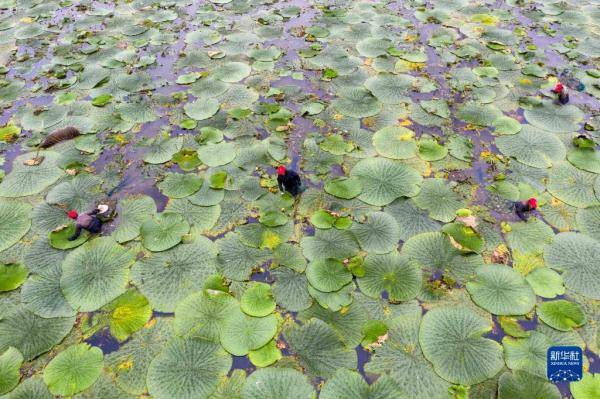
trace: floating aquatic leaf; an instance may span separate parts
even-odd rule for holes
[[[87,344],[77,344],[68,348],[63,352],[59,353],[48,365],[44,371],[44,381],[53,395],[69,396],[82,391],[91,386],[101,374],[104,362],[102,350],[97,347],[93,347]]]
[[[324,322],[318,319],[312,319],[302,326],[295,326],[284,332],[284,336],[291,347],[292,351],[296,353],[302,366],[312,375],[318,376],[326,378],[331,377],[337,369],[345,367],[351,369],[356,362],[356,353],[350,349],[346,348],[340,338],[330,326]]]
[[[241,310],[248,315],[256,317],[263,317],[272,313],[275,309],[275,303],[270,285],[263,283],[255,283],[246,290],[242,296],[240,302]]]
[[[129,268],[134,260],[134,254],[117,243],[110,237],[101,237],[93,240],[76,249],[68,254],[62,265],[61,287],[66,299],[73,308],[82,311],[93,311],[98,309],[125,292],[126,286],[129,280]]]
[[[552,344],[551,340],[546,336],[536,331],[532,331],[529,337],[523,338],[518,338],[504,337],[502,343],[504,347],[507,366],[512,370],[519,370],[524,371],[542,378],[546,377],[547,353],[549,348]]]
[[[185,339],[179,338],[172,338],[166,345],[161,353],[153,360],[148,369],[148,389],[151,395],[158,399],[171,399],[208,398],[216,388],[219,380],[226,375],[231,365],[231,358],[219,345],[211,342],[192,338]]]
[[[322,258],[310,262],[306,270],[306,275],[309,282],[316,289],[323,292],[330,292],[337,291],[347,284],[352,280],[352,274],[347,270],[342,262],[336,259],[328,258]]]
[[[558,300],[542,302],[538,307],[538,315],[543,322],[555,329],[562,331],[568,331],[575,327],[579,327],[586,323],[586,318],[580,306],[575,303],[560,299]]]
[[[432,363],[437,374],[451,382],[464,385],[471,385],[493,377],[501,370],[504,365],[501,346],[495,341],[482,337],[483,333],[492,329],[491,319],[487,318],[464,306],[456,306],[452,307],[441,307],[433,309],[426,313],[422,321],[419,334],[419,341],[425,357]]]
[[[104,307],[104,311],[108,312],[110,332],[119,341],[124,341],[134,333],[142,328],[150,319],[152,315],[152,309],[145,297],[134,290],[129,290]]]
[[[20,368],[24,360],[22,355],[16,348],[10,347],[0,355],[0,394],[5,394],[9,392],[18,385],[20,378]]]
[[[496,144],[501,152],[505,155],[513,158],[527,165],[538,168],[550,168],[555,162],[559,162],[565,158],[566,152],[564,145],[555,135],[533,127],[529,125],[523,125],[522,130],[516,134],[503,136],[496,138]]]
[[[121,243],[129,241],[138,237],[140,233],[140,226],[146,221],[149,216],[152,217],[156,214],[156,206],[153,199],[147,196],[133,196],[122,199],[119,204],[119,223],[112,235],[117,242]]]
[[[364,277],[358,278],[358,283],[361,290],[365,295],[374,298],[380,298],[385,290],[389,299],[395,301],[412,299],[418,294],[421,288],[422,280],[422,273],[420,267],[413,261],[406,256],[396,252],[392,252],[384,255],[368,255],[365,260],[365,267],[366,271]]]
[[[242,399],[251,399],[261,397],[268,398],[266,397],[281,399],[311,399],[315,397],[314,389],[306,377],[300,372],[294,369],[286,368],[268,368],[253,372],[248,378],[242,393]]]
[[[24,266],[20,264],[0,264],[0,292],[11,291],[17,288],[24,282],[27,277],[29,273],[28,269]]]
[[[178,244],[181,240],[183,235],[188,234],[190,227],[180,214],[166,212],[158,214],[152,219],[147,220],[141,225],[140,230],[143,245],[149,250],[157,252],[164,251]]]
[[[276,362],[282,357],[281,352],[276,343],[275,340],[271,340],[269,343],[259,349],[250,351],[248,355],[249,360],[257,367],[267,367]]]
[[[324,399],[335,399],[339,398],[356,399],[398,399],[406,397],[401,386],[393,379],[387,376],[380,377],[375,383],[369,386],[360,374],[354,371],[339,369],[330,380],[329,379],[321,391],[320,397]]]
[[[457,210],[465,206],[465,202],[453,189],[454,185],[441,178],[424,179],[420,193],[414,199],[415,204],[422,209],[428,210],[431,218],[444,222],[449,222],[455,218]]]
[[[166,251],[152,254],[138,261],[132,268],[132,281],[148,299],[154,309],[164,312],[172,312],[178,302],[201,288],[205,278],[215,273],[217,264],[216,256],[217,252],[215,245],[205,237],[199,237],[188,244],[182,244]]]
[[[597,397],[600,392],[600,378],[598,378],[598,374],[584,373],[583,377],[580,381],[574,382],[570,384],[571,391],[575,399],[592,399],[595,397]]]
[[[361,161],[355,165],[351,172],[351,176],[359,178],[363,186],[363,190],[358,198],[369,204],[379,206],[387,205],[397,198],[403,196],[412,197],[419,193],[422,178],[416,170],[390,160],[379,158],[369,158]]]
[[[54,248],[64,250],[72,249],[77,247],[81,245],[87,241],[90,237],[89,232],[85,230],[81,232],[78,238],[73,240],[70,239],[76,231],[76,227],[75,223],[69,222],[68,224],[60,226],[56,229],[49,233],[48,237],[50,245]]]
[[[171,198],[183,198],[191,195],[198,191],[203,184],[203,180],[200,176],[193,174],[172,173],[168,173],[163,181],[156,186],[161,190],[163,194]]]
[[[529,284],[533,289],[536,295],[546,298],[553,298],[559,295],[563,295],[565,292],[564,282],[561,276],[550,268],[539,267],[527,274],[526,279]]]
[[[33,153],[24,154],[17,157],[13,160],[13,167],[10,173],[4,178],[0,184],[0,196],[5,197],[22,197],[38,193],[54,183],[63,175],[63,171],[57,166],[60,155],[53,151],[40,151],[37,156]],[[35,157],[39,162],[28,162]]]
[[[256,350],[262,347],[272,340],[277,331],[278,325],[276,316],[272,314],[265,317],[255,317],[247,316],[238,309],[230,314],[225,321],[220,332],[220,338],[221,344],[225,350],[236,356],[242,356],[247,355],[250,350]]]
[[[360,118],[372,116],[377,114],[381,111],[382,107],[375,97],[366,89],[358,87],[350,87],[344,89],[338,93],[340,97],[332,102],[332,105],[342,114],[349,117]]]
[[[583,113],[580,109],[573,105],[569,105],[563,106],[555,104],[550,101],[544,101],[542,104],[531,109],[526,109],[524,115],[528,122],[533,125],[542,129],[555,133],[567,133],[579,130],[579,124],[583,118]]]
[[[477,268],[475,280],[467,282],[467,289],[475,303],[493,314],[500,315],[522,315],[527,313],[535,306],[535,294],[529,285],[521,275],[510,267],[498,265],[488,265]]]
[[[398,126],[391,126],[378,130],[373,136],[373,143],[378,153],[385,157],[395,159],[409,159],[415,157],[417,154],[417,144],[414,138],[414,132],[404,127]]]
[[[561,233],[554,237],[553,243],[545,248],[544,253],[544,258],[548,267],[552,268],[560,272],[566,287],[576,292],[594,299],[600,299],[600,277],[598,271],[600,264],[600,243],[582,234],[574,233]]]

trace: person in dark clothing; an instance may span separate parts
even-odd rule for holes
[[[74,233],[68,240],[72,241],[76,240],[84,229],[88,231],[93,234],[100,233],[102,225],[102,221],[96,216],[100,213],[100,209],[97,208],[93,210],[80,214],[78,214],[76,210],[72,210],[67,213],[68,217],[76,221],[76,229]]]
[[[301,180],[299,175],[294,171],[285,169],[285,166],[279,166],[277,169],[277,178],[279,190],[283,193],[285,191],[289,192],[293,196],[298,195],[301,191]]]
[[[514,203],[515,212],[520,219],[524,221],[528,221],[528,213],[536,209],[537,209],[537,202],[536,198],[531,198],[526,201],[519,201]]]
[[[557,83],[555,87],[552,90],[553,93],[557,95],[557,99],[560,104],[564,105],[568,103],[569,101],[569,95],[565,89],[563,84],[561,83]]]

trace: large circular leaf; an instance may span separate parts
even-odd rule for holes
[[[500,315],[520,315],[528,313],[535,306],[535,294],[529,285],[521,275],[510,267],[498,265],[486,265],[478,268],[476,272],[476,276],[474,280],[467,283],[467,289],[475,303],[493,314]]]
[[[330,258],[325,259],[318,259],[310,262],[306,270],[306,276],[310,284],[315,288],[323,292],[329,292],[338,291],[352,280],[352,275],[342,262],[336,259]]]
[[[499,378],[498,399],[560,399],[563,397],[557,387],[543,378],[536,377],[526,372],[520,371],[509,372],[507,371]]]
[[[525,110],[524,116],[530,124],[545,130],[556,133],[567,133],[579,131],[579,124],[583,119],[584,114],[580,109],[573,105],[569,105],[563,106],[555,104],[550,101],[545,101],[539,106]]]
[[[493,325],[491,319],[484,317],[465,306],[435,308],[426,313],[422,321],[419,334],[419,340],[424,356],[432,363],[437,374],[450,382],[463,385],[472,385],[493,377],[504,367],[502,348],[498,343],[489,339],[482,337],[483,333],[492,329]]]
[[[172,198],[183,198],[193,194],[199,190],[203,183],[203,179],[199,176],[195,174],[168,173],[163,181],[159,182],[157,186],[165,196]]]
[[[548,266],[562,273],[562,278],[564,279],[566,287],[576,292],[594,299],[600,299],[600,243],[582,234],[569,232],[567,233],[561,233],[555,236],[553,243],[544,249],[544,258]]]
[[[524,338],[513,338],[506,335],[502,341],[504,348],[507,367],[513,370],[521,370],[542,378],[546,376],[547,354],[549,347],[552,346],[552,341],[545,335],[536,331],[532,331],[528,337]]]
[[[387,205],[397,198],[403,196],[412,197],[418,194],[422,179],[419,173],[415,170],[409,167],[387,159],[381,158],[370,158],[361,161],[355,165],[351,172],[351,176],[358,177],[361,181],[364,189],[358,198],[363,201],[369,204],[379,206]]]
[[[235,312],[239,311],[239,303],[230,295],[226,293],[207,293],[202,291],[193,294],[178,303],[175,309],[175,322],[174,327],[177,334],[181,336],[187,336],[198,337],[215,342],[219,342],[219,337],[225,321]]]
[[[359,178],[355,177],[341,177],[339,178],[335,178],[331,180],[326,181],[324,185],[324,190],[328,193],[339,198],[348,199],[354,198],[359,195],[362,191],[362,184]]]
[[[275,336],[278,326],[277,317],[272,314],[268,316],[259,318],[248,316],[236,309],[225,321],[220,336],[222,346],[230,353],[236,356],[244,356],[251,350],[255,350],[260,348],[267,344]]]
[[[397,75],[384,73],[370,78],[365,81],[364,86],[373,93],[373,95],[382,102],[386,104],[398,104],[411,101],[408,95],[412,88],[415,78],[410,75],[402,74]]]
[[[51,151],[40,151],[37,157],[43,161],[37,163],[27,162],[36,156],[35,154],[29,153],[16,157],[13,161],[12,171],[4,178],[0,184],[0,196],[5,197],[21,197],[35,194],[40,192],[57,181],[64,173],[57,165],[60,157],[58,153]]]
[[[284,332],[285,339],[290,345],[292,351],[296,353],[302,366],[312,375],[327,378],[331,377],[338,368],[354,368],[357,360],[357,356],[355,351],[350,349],[345,346],[337,333],[326,323],[318,319],[314,318],[301,326],[296,325]]]
[[[148,249],[155,252],[164,251],[178,244],[181,240],[183,236],[189,232],[190,227],[187,221],[180,214],[168,212],[164,212],[156,215],[154,219],[148,220],[141,225],[140,230],[142,238],[142,244]]]
[[[238,82],[250,75],[251,70],[250,66],[244,63],[240,62],[230,62],[223,65],[219,66],[215,72],[212,76],[215,78],[225,82],[233,83]]]
[[[377,114],[381,111],[382,106],[372,94],[366,89],[359,87],[349,87],[338,91],[339,98],[333,101],[332,104],[337,111],[343,115],[355,118],[360,118],[372,116]]]
[[[111,334],[120,342],[124,341],[129,338],[132,334],[143,328],[145,324],[149,321],[152,315],[152,309],[145,297],[134,290],[129,290],[105,306],[103,310],[108,313],[109,325]]]
[[[247,380],[242,393],[242,399],[270,398],[277,399],[312,399],[316,395],[312,386],[305,375],[295,369],[285,368],[269,368],[254,371]]]
[[[56,204],[64,206],[68,209],[74,209],[80,212],[86,211],[92,206],[94,201],[99,194],[99,186],[103,180],[96,176],[88,174],[79,174],[69,181],[62,182],[51,189],[46,196],[46,201],[50,204]]]
[[[96,381],[101,374],[104,362],[102,350],[97,347],[93,347],[87,344],[78,344],[68,348],[63,352],[59,353],[48,365],[44,371],[44,381],[53,395],[71,396],[88,388]]]
[[[154,216],[156,212],[156,206],[153,199],[147,196],[134,196],[123,199],[119,204],[119,223],[112,235],[117,242],[121,243],[129,241],[138,237],[140,233],[140,228],[147,219]]]
[[[271,290],[271,285],[264,283],[255,283],[245,291],[241,298],[240,305],[243,312],[251,316],[258,317],[263,317],[272,313],[275,309],[276,305]]]
[[[213,167],[225,165],[231,162],[236,158],[237,152],[237,148],[234,143],[226,142],[214,144],[208,144],[200,147],[198,151],[198,155],[202,161],[208,166]]]
[[[365,260],[365,266],[366,272],[364,276],[358,279],[358,283],[361,290],[364,294],[374,298],[380,298],[384,290],[387,294],[389,299],[395,301],[412,299],[419,293],[422,283],[422,272],[417,263],[407,257],[396,252],[392,252],[384,255],[368,255]]]
[[[209,398],[216,388],[219,380],[227,374],[232,362],[230,357],[219,345],[212,342],[192,338],[186,339],[174,338],[167,343],[165,348],[152,362],[148,370],[147,382],[150,394],[157,399],[204,399]]]
[[[320,399],[337,399],[341,398],[348,399],[398,399],[404,397],[408,397],[403,394],[404,389],[392,378],[385,376],[380,377],[376,382],[371,385],[368,384],[361,375],[357,372],[344,369],[339,369],[332,378],[327,381],[320,394]]]
[[[207,119],[211,117],[217,113],[220,107],[218,100],[214,98],[209,98],[205,99],[198,99],[191,103],[186,104],[184,107],[185,112],[189,117],[199,121]]]
[[[549,180],[547,186],[547,190],[553,195],[562,201],[577,208],[584,208],[600,204],[599,200],[594,192],[594,185],[598,175],[578,169],[567,162],[563,162],[554,166],[549,173]]]
[[[521,131],[516,134],[497,137],[495,141],[498,148],[504,155],[514,158],[520,162],[533,167],[540,168],[549,168],[556,162],[563,160],[566,155],[566,149],[562,142],[553,134],[540,129],[537,129],[529,125],[524,125]]]
[[[579,327],[586,323],[586,317],[581,307],[576,303],[560,299],[560,300],[542,302],[538,307],[538,315],[540,319],[554,329],[562,331],[570,331],[575,327]]]
[[[588,208],[578,210],[576,217],[577,224],[579,228],[582,232],[595,239],[600,241],[600,206],[593,206]]]
[[[20,240],[29,230],[31,226],[31,205],[23,202],[10,201],[6,200],[0,200],[0,252],[12,246]]]
[[[10,347],[0,355],[0,396],[10,391],[18,385],[20,378],[20,369],[24,359],[21,353],[16,348]]]
[[[129,281],[129,267],[134,261],[134,253],[122,247],[109,237],[103,237],[92,240],[67,255],[62,265],[61,287],[66,299],[73,308],[82,311],[93,311],[98,309],[125,292],[126,287]]]
[[[418,263],[423,268],[432,272],[440,270],[448,273],[454,278],[460,280],[464,280],[473,275],[477,267],[483,264],[483,260],[481,256],[473,253],[465,254],[454,247],[447,236],[438,232],[430,232],[416,235],[409,239],[402,247],[402,252]]]
[[[428,211],[431,218],[444,222],[450,222],[455,218],[457,210],[465,207],[465,202],[453,189],[453,184],[448,182],[444,179],[438,178],[424,179],[420,192],[414,199],[415,204],[419,207]]]
[[[2,309],[2,318],[0,318],[0,352],[4,351],[9,347],[14,347],[20,351],[26,360],[30,360],[43,353],[49,351],[52,347],[60,342],[71,330],[75,321],[75,317],[55,318],[43,318],[38,316],[21,306],[18,306],[10,310]]]
[[[24,282],[27,277],[29,273],[28,269],[24,266],[20,264],[0,264],[0,292],[11,291],[19,287]]]
[[[354,223],[351,228],[351,232],[354,234],[362,249],[371,253],[381,254],[390,252],[397,247],[400,237],[400,230],[395,219],[391,216],[382,212],[373,212],[367,215],[367,220],[363,223]]]
[[[202,287],[204,279],[216,272],[217,262],[216,258],[217,252],[215,245],[205,237],[198,237],[192,243],[180,245],[167,251],[152,254],[138,261],[132,268],[132,279],[135,284],[148,299],[154,309],[164,312],[173,312],[177,303]]]
[[[359,251],[359,247],[353,234],[346,230],[331,229],[327,230],[318,229],[313,237],[303,237],[301,241],[304,256],[310,260],[333,258],[336,259],[344,259],[354,256]]]
[[[395,159],[407,159],[415,157],[417,154],[417,144],[414,139],[415,133],[407,128],[399,126],[391,126],[378,130],[373,136],[373,144],[379,154],[385,157]]]

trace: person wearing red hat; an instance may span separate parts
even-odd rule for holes
[[[552,90],[553,93],[557,95],[558,102],[563,105],[567,104],[569,101],[569,95],[565,89],[563,84],[559,82],[555,86]]]
[[[279,189],[282,193],[286,191],[290,193],[293,197],[297,195],[301,192],[301,180],[299,175],[294,171],[286,169],[286,166],[280,165],[277,169],[277,180]]]
[[[76,240],[84,229],[88,231],[93,234],[100,233],[102,225],[102,221],[96,216],[100,213],[100,208],[95,208],[97,209],[80,214],[75,210],[70,210],[67,214],[68,217],[76,222],[76,229],[74,233],[68,240],[72,241]]]
[[[515,202],[514,207],[516,215],[523,221],[528,221],[528,213],[536,209],[537,209],[537,202],[536,198],[529,198],[528,200]]]

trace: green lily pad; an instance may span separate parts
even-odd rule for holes
[[[466,204],[464,200],[453,190],[454,185],[444,179],[438,178],[424,179],[420,192],[414,199],[415,204],[420,208],[428,211],[431,218],[444,222],[450,222],[455,218],[457,210],[463,208]]]
[[[188,172],[193,171],[203,163],[198,157],[196,150],[189,148],[183,148],[178,152],[173,155],[172,160],[173,162],[177,163],[180,168],[184,171]]]
[[[231,358],[218,344],[204,340],[190,338],[186,339],[178,338],[173,338],[166,345],[160,354],[153,360],[148,369],[148,391],[155,399],[175,399],[208,398],[216,388],[220,378],[225,377],[230,368],[232,362]]]
[[[414,139],[415,133],[407,128],[399,126],[391,126],[378,130],[373,136],[373,144],[379,154],[385,157],[393,159],[409,159],[415,157],[417,154],[417,144]]]
[[[600,394],[600,378],[598,374],[584,373],[583,378],[579,381],[570,383],[570,389],[575,399],[592,399],[596,397]]]
[[[181,240],[183,236],[189,232],[190,227],[188,223],[180,214],[165,212],[156,215],[153,219],[148,220],[141,225],[140,230],[142,238],[142,244],[148,249],[155,252],[164,251],[178,244]]]
[[[195,174],[167,173],[163,181],[157,184],[157,186],[165,196],[172,198],[183,198],[193,194],[199,190],[203,183],[203,179],[199,176]]]
[[[308,380],[307,377],[297,370],[289,368],[267,368],[261,369],[254,372],[249,376],[243,389],[241,398],[246,399],[257,398],[261,397],[266,398],[289,399],[310,399],[314,398],[316,394],[313,387]]]
[[[242,296],[240,302],[241,310],[248,315],[256,317],[264,317],[274,312],[276,306],[271,289],[270,285],[263,283],[254,283],[251,287],[246,290]]]
[[[218,99],[213,98],[206,99],[198,99],[191,103],[185,104],[184,109],[186,115],[193,119],[200,121],[210,118],[215,115],[218,111],[220,107]]]
[[[10,347],[0,355],[0,394],[2,395],[7,393],[14,389],[18,385],[20,378],[20,369],[24,359],[21,353],[17,349]]]
[[[336,259],[330,258],[324,258],[311,261],[306,270],[306,275],[309,282],[316,289],[323,292],[330,292],[337,291],[347,284],[352,280],[352,275],[342,262]]]
[[[382,212],[373,212],[368,214],[366,220],[362,223],[354,223],[350,231],[354,234],[362,249],[371,253],[382,254],[391,252],[397,247],[400,237],[400,232],[396,221],[392,216]]]
[[[93,385],[101,374],[104,362],[102,350],[97,347],[93,347],[87,344],[77,344],[68,348],[63,352],[59,353],[45,368],[43,378],[51,393],[55,395],[69,396],[82,391]]]
[[[278,325],[276,316],[272,314],[265,317],[260,318],[248,316],[238,310],[232,313],[225,321],[220,334],[220,338],[221,344],[225,350],[236,356],[242,356],[247,355],[250,350],[256,350],[262,347],[272,340],[277,331]]]
[[[536,331],[532,331],[529,337],[523,338],[514,338],[505,336],[501,341],[504,347],[507,367],[513,370],[519,370],[524,371],[542,378],[546,377],[547,355],[548,350],[552,345],[552,341],[545,335]]]
[[[563,106],[555,104],[550,101],[544,101],[542,104],[531,109],[526,109],[524,115],[528,122],[533,125],[542,129],[555,133],[567,133],[574,132],[579,130],[579,124],[583,119],[584,114],[579,108],[573,105],[569,105]]]
[[[473,228],[462,223],[454,222],[456,223],[450,223],[443,226],[442,231],[444,233],[451,237],[454,242],[460,246],[460,249],[466,252],[470,252],[481,253],[485,246],[485,242],[482,236]]]
[[[363,186],[363,190],[358,198],[363,201],[371,205],[380,206],[387,205],[397,198],[403,196],[412,197],[419,193],[421,183],[423,179],[417,171],[407,166],[395,162],[391,160],[380,158],[370,158],[361,161],[355,165],[351,172],[351,176],[359,178]]]
[[[333,101],[332,104],[335,109],[343,115],[355,118],[360,118],[372,116],[377,114],[381,111],[382,107],[375,97],[366,89],[358,87],[349,87],[338,91],[339,98]]]
[[[277,346],[275,340],[271,340],[268,344],[259,349],[250,351],[248,357],[252,364],[258,367],[267,367],[276,362],[282,358],[281,352]]]
[[[5,197],[21,197],[39,193],[57,181],[65,173],[57,166],[60,156],[58,153],[51,151],[40,151],[37,157],[42,161],[38,164],[31,165],[24,163],[35,157],[34,153],[23,154],[14,159],[12,171],[7,174],[0,184],[0,196]]]
[[[17,289],[26,279],[29,273],[28,269],[24,266],[20,264],[0,264],[0,292],[11,291]]]
[[[104,309],[109,315],[109,325],[111,334],[120,342],[124,341],[129,338],[132,334],[140,330],[150,319],[152,315],[152,309],[145,297],[134,290],[129,290],[104,307]]]
[[[414,298],[420,291],[422,283],[422,272],[417,263],[407,257],[396,252],[392,252],[384,255],[368,255],[365,260],[365,275],[358,279],[358,284],[362,292],[367,296],[378,299],[385,290],[389,299],[393,301],[408,300]]]
[[[522,276],[516,271],[510,267],[498,265],[488,265],[477,268],[475,280],[467,282],[466,287],[474,302],[486,310],[493,314],[500,315],[520,315],[527,314],[535,306],[535,295],[532,289]]]
[[[495,341],[482,337],[482,334],[492,329],[492,323],[491,318],[482,316],[474,311],[464,306],[436,307],[425,314],[421,323],[419,338],[420,345],[424,355],[433,365],[435,372],[443,378],[455,384],[470,385],[478,383],[493,377],[504,367],[504,363],[502,347]],[[472,359],[466,363],[464,359]]]
[[[328,380],[321,391],[320,397],[323,399],[336,399],[340,398],[351,399],[364,399],[368,398],[389,399],[393,399],[405,397],[404,390],[394,379],[388,376],[382,376],[370,386],[358,372],[342,369],[338,369],[332,378]]]
[[[60,284],[65,297],[72,307],[81,311],[93,311],[98,309],[125,292],[129,279],[129,268],[134,260],[134,254],[118,244],[110,237],[100,237],[89,242],[69,253],[62,264],[62,275]]]
[[[536,295],[545,298],[554,298],[559,295],[563,295],[565,291],[564,283],[562,277],[552,269],[543,267],[538,267],[525,276],[527,281],[533,289]]]
[[[579,327],[587,322],[586,317],[581,307],[576,303],[560,299],[561,300],[557,300],[542,302],[538,307],[538,315],[543,322],[556,329],[562,331],[569,331],[575,327]]]
[[[600,263],[600,243],[582,234],[569,232],[559,234],[554,238],[553,243],[545,248],[544,253],[544,257],[547,266],[560,272],[566,287],[578,293],[594,299],[600,299],[600,277],[599,273]]]
[[[362,184],[360,178],[356,177],[339,177],[341,178],[336,178],[326,181],[324,185],[324,190],[328,193],[339,198],[346,199],[351,199],[357,197],[362,191]]]

